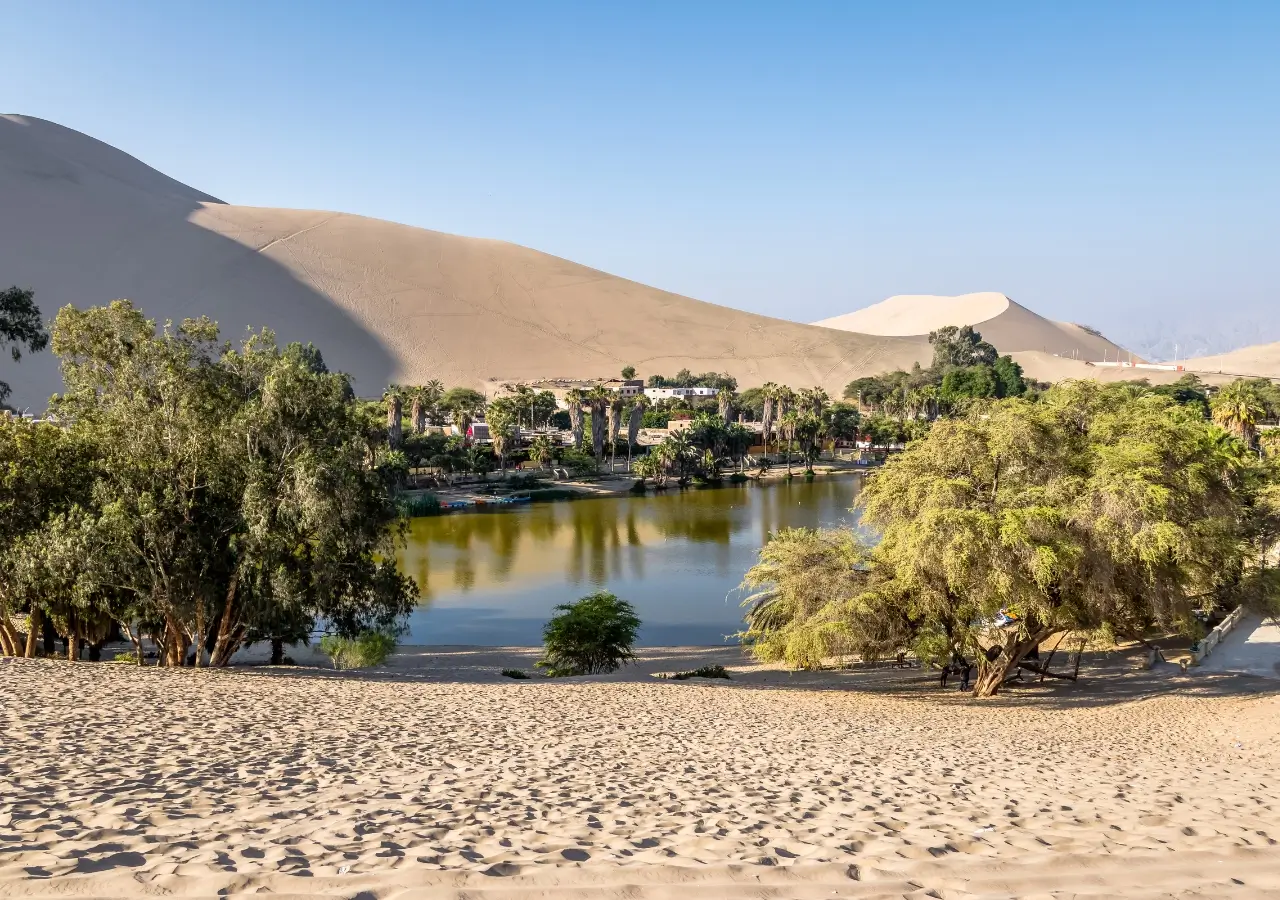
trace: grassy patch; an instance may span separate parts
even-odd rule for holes
[[[319,645],[320,651],[330,658],[335,668],[341,670],[374,667],[383,665],[396,648],[397,641],[394,635],[387,632],[377,631],[366,631],[353,638],[342,637],[337,635],[327,635],[322,638]]]
[[[501,675],[505,677],[520,680],[529,679],[531,676],[527,673],[518,669],[507,668],[502,670],[501,671]]]

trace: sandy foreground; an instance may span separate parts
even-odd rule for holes
[[[1134,672],[1130,658],[1090,665],[1088,685],[1027,685],[983,704],[938,689],[929,673],[889,668],[796,676],[745,663],[737,649],[655,650],[618,676],[550,682],[503,679],[499,667],[530,667],[534,651],[407,647],[384,673],[351,676],[310,668],[173,671],[104,664],[0,660],[0,897],[209,897],[248,894],[374,898],[1053,897],[1280,897],[1280,696],[1276,683],[1243,677]],[[729,664],[733,681],[660,681],[650,675],[709,662]]]

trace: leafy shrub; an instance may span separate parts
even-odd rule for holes
[[[440,514],[442,510],[441,503],[439,496],[429,493],[407,497],[401,501],[401,506],[405,514],[410,517],[424,517]]]
[[[591,453],[571,447],[563,451],[560,458],[560,462],[563,467],[578,475],[593,474],[597,472],[597,461]]]
[[[502,676],[518,680],[531,678],[529,674],[519,669],[506,668],[500,671]]]
[[[396,648],[397,642],[395,635],[385,631],[366,631],[354,638],[348,638],[335,635],[327,635],[322,638],[319,645],[321,652],[330,658],[335,668],[341,670],[372,667],[383,665]]]
[[[136,651],[126,651],[117,654],[107,662],[116,663],[138,665],[138,656]]]
[[[584,597],[575,602],[556,606],[559,614],[553,617],[544,628],[544,657],[536,664],[553,677],[615,672],[624,662],[634,659],[633,647],[640,622],[632,606],[611,593],[600,591]]]
[[[687,680],[691,678],[712,678],[729,679],[730,677],[726,669],[720,664],[700,667],[694,670],[676,673],[668,676],[671,680]]]
[[[665,409],[655,408],[650,408],[644,411],[642,422],[642,427],[658,429],[668,427],[669,415]]]

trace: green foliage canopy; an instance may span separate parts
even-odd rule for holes
[[[126,300],[106,307],[60,310],[53,327],[53,349],[61,358],[65,392],[51,403],[54,416],[69,424],[61,438],[83,456],[77,496],[43,506],[50,512],[26,539],[20,561],[36,583],[7,578],[0,592],[25,589],[28,602],[56,619],[70,638],[82,637],[84,623],[105,616],[118,622],[137,643],[144,630],[154,638],[165,664],[182,666],[195,647],[194,660],[222,666],[245,640],[307,634],[319,619],[343,636],[371,629],[393,629],[417,600],[417,585],[397,572],[393,554],[404,524],[395,493],[404,458],[370,437],[368,419],[353,400],[347,376],[326,372],[316,351],[298,344],[280,348],[269,331],[252,334],[237,348],[219,343],[216,325],[204,318],[158,329]]]
[[[1262,558],[1280,523],[1264,517],[1275,475],[1192,408],[1136,386],[1070,382],[1051,388],[1036,402],[1015,398],[992,402],[969,415],[942,420],[872,477],[860,497],[861,522],[879,535],[874,549],[861,548],[852,532],[778,535],[765,547],[746,584],[790,598],[790,615],[770,619],[767,605],[748,616],[748,633],[762,654],[802,666],[853,645],[874,656],[939,638],[959,656],[993,650],[994,661],[980,657],[979,695],[994,694],[1031,649],[1056,633],[1104,629],[1133,636],[1154,625],[1195,633],[1194,609],[1240,602],[1249,579],[1249,561]],[[1006,610],[1017,615],[1017,627],[996,627],[997,615]]]
[[[19,362],[24,347],[30,352],[39,352],[47,346],[48,336],[38,308],[34,302],[34,291],[14,286],[0,292],[0,350],[8,349],[13,362]],[[0,410],[10,394],[12,388],[0,379]]]

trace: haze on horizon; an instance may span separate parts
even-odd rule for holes
[[[335,4],[81,4],[0,0],[9,43],[0,110],[48,118],[119,147],[169,175],[234,204],[345,211],[448,232],[508,240],[687,296],[804,322],[833,317],[901,293],[1002,292],[1048,317],[1089,324],[1146,356],[1190,355],[1280,339],[1275,285],[1280,281],[1280,178],[1271,159],[1278,134],[1280,8],[1273,5],[1077,4],[1067,8],[910,4],[882,10],[843,4],[795,9],[667,5],[603,10],[591,5],[436,7],[391,3],[363,16]]]

